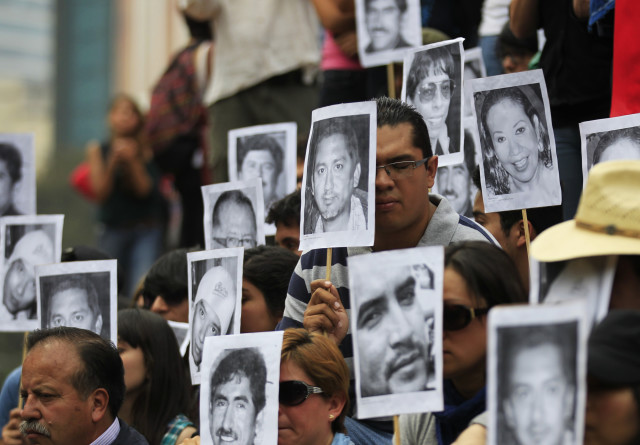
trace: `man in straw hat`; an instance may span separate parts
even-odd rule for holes
[[[637,294],[640,284],[640,193],[640,161],[611,161],[596,165],[591,169],[575,218],[550,228],[538,236],[531,246],[531,256],[542,262],[552,262],[592,256],[619,255],[618,262],[611,294],[610,308],[640,308],[640,299]]]

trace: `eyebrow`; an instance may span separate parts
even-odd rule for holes
[[[412,276],[406,278],[406,280],[395,287],[395,291],[396,295],[401,292],[408,288],[410,289],[415,286],[415,280]]]
[[[478,211],[473,211],[472,214],[474,218],[480,217],[486,215],[486,213]]]
[[[412,161],[414,160],[412,155],[408,154],[402,154],[404,155],[399,155],[394,157],[387,160],[384,163],[380,163],[380,165],[385,165],[390,163],[406,161]]]
[[[516,128],[521,122],[526,124],[527,122],[523,119],[521,119],[515,123],[512,128]]]
[[[381,295],[362,304],[358,312],[358,328],[364,323],[363,317],[370,311],[376,309],[386,309],[387,305],[387,299],[385,295]]]

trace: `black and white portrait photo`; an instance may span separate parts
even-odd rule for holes
[[[420,10],[420,0],[356,0],[356,20],[358,47],[361,62],[363,66],[369,67],[402,61],[406,50],[420,45],[422,41]]]
[[[95,261],[85,261],[69,262],[36,266],[36,279],[39,310],[40,328],[73,327],[90,330],[117,344],[117,325],[116,321],[117,307],[117,260],[97,260]]]
[[[296,178],[295,174],[297,126],[295,122],[248,127],[231,130],[229,134],[229,177],[231,181],[241,181],[256,178],[260,178],[262,182],[263,195],[266,215],[272,203],[282,198],[296,189]],[[275,234],[275,226],[270,226],[267,235]]]
[[[526,306],[497,308],[489,314],[489,410],[490,424],[487,429],[489,434],[489,444],[495,445],[504,444],[529,445],[547,444],[552,445],[577,445],[582,443],[585,402],[586,352],[586,309],[583,302],[558,306]]]
[[[218,445],[230,444],[247,445],[276,444],[278,433],[278,385],[280,370],[280,358],[283,336],[283,332],[265,332],[260,333],[215,337],[208,337],[205,342],[200,397],[200,422],[201,444]]]
[[[434,154],[439,156],[439,165],[443,166],[463,162],[461,148],[463,137],[462,119],[463,113],[463,69],[464,53],[462,44],[463,38],[446,41],[419,47],[405,56],[404,63],[402,100],[414,106],[422,115],[428,130],[432,150]]]
[[[623,116],[579,123],[582,147],[583,182],[586,184],[588,173],[592,166],[598,163],[613,160],[640,160],[640,113]]]
[[[312,128],[305,160],[304,185],[302,196],[302,229],[300,249],[324,247],[372,245],[373,241],[373,232],[375,203],[374,196],[376,113],[375,102],[362,102],[330,106],[315,110],[312,114]]]
[[[377,417],[412,412],[437,411],[442,408],[442,297],[443,249],[438,246],[350,256],[348,260],[352,327],[356,381],[356,393],[359,418]]]
[[[0,307],[0,330],[7,331],[24,331],[38,328],[37,311],[35,266],[59,262],[61,254],[63,215],[26,215],[24,216],[9,216],[0,218],[0,249],[2,249],[2,303]]]
[[[485,211],[492,212],[558,205],[562,202],[558,165],[546,87],[541,69],[524,72],[471,80],[470,84],[473,91],[482,156],[481,180]]]
[[[464,102],[464,116],[467,117],[473,116],[473,95],[468,86],[468,82],[473,79],[486,77],[486,68],[482,53],[482,48],[478,47],[475,47],[464,51],[464,61],[463,82],[464,86],[463,90]]]
[[[241,247],[249,248],[265,244],[264,225],[264,203],[262,193],[262,182],[258,177],[249,180],[203,186],[202,191],[204,202],[204,222],[205,246],[207,250],[224,248]]]
[[[475,152],[479,144],[475,131],[475,122],[472,121],[473,118],[465,118],[464,158],[464,162],[456,164],[447,165],[438,167],[435,183],[432,192],[442,195],[449,203],[458,214],[471,218],[473,217],[473,203],[477,190],[472,179],[472,175],[478,164],[478,160],[479,153]],[[471,121],[473,128],[466,126]]]
[[[189,360],[193,384],[199,383],[203,346],[206,337],[236,334],[240,333],[240,310],[242,290],[242,265],[245,251],[241,248],[224,249],[187,253],[189,289],[188,287],[190,306],[189,310],[190,340],[190,355]]]
[[[36,180],[34,135],[23,133],[1,133],[0,138],[0,216],[23,215],[31,215],[36,213]]]
[[[574,300],[584,300],[587,306],[589,327],[594,325],[605,317],[608,311],[610,296],[616,269],[617,261],[617,256],[595,256],[552,262],[539,262],[533,258],[529,259],[531,284],[530,295],[530,303],[535,304],[539,303],[552,304]]]

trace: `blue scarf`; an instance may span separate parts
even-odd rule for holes
[[[439,445],[448,445],[452,444],[463,430],[467,428],[472,419],[486,410],[486,387],[484,387],[475,394],[471,399],[465,400],[457,391],[450,380],[445,379],[443,386],[445,409],[441,412],[433,413],[436,419],[436,430],[437,440]]]

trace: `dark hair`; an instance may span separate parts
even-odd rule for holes
[[[283,198],[273,203],[270,208],[266,218],[267,223],[276,225],[283,224],[286,226],[298,226],[300,223],[301,199],[301,190],[296,190]]]
[[[74,346],[83,366],[71,378],[70,383],[84,400],[95,390],[101,388],[105,389],[109,396],[108,408],[111,414],[115,419],[123,401],[125,392],[124,375],[124,368],[117,349],[113,344],[92,331],[70,327],[57,327],[49,329],[35,330],[28,334],[26,341],[26,347],[29,352],[39,343],[46,344],[56,341],[64,342]]]
[[[72,289],[79,289],[84,291],[87,295],[87,303],[94,316],[101,315],[98,294],[94,283],[85,274],[77,275],[68,275],[52,287],[50,294],[50,301],[57,294]],[[48,308],[47,320],[49,321],[51,308],[51,303]]]
[[[395,0],[395,2],[399,10],[403,13],[405,12],[407,8],[407,4],[406,0]],[[365,0],[365,7],[368,8],[369,8],[369,4],[374,0]]]
[[[258,246],[244,251],[243,278],[250,282],[262,292],[270,315],[274,317],[282,317],[289,284],[292,275],[299,258],[295,253],[281,247],[273,246]]]
[[[472,175],[476,167],[475,160],[475,144],[472,136],[469,132],[465,131],[464,144],[463,148],[464,152],[464,163],[467,169],[468,175]]]
[[[421,150],[424,158],[428,158],[433,156],[428,130],[425,122],[422,116],[414,107],[399,100],[386,97],[375,98],[377,106],[377,127],[380,128],[386,126],[394,127],[400,124],[407,123],[411,125],[412,129],[412,142],[413,146]]]
[[[213,403],[213,396],[219,386],[230,381],[235,378],[244,376],[249,379],[251,395],[256,415],[264,408],[266,399],[265,390],[267,374],[266,365],[262,353],[256,348],[229,349],[222,353],[223,357],[211,374],[210,394],[211,392],[211,403]]]
[[[21,180],[22,176],[22,157],[16,146],[10,143],[0,143],[0,160],[4,161],[11,179],[12,185]]]
[[[141,131],[144,126],[144,115],[141,110],[138,104],[133,97],[127,94],[123,93],[119,93],[114,96],[109,105],[109,112],[111,112],[119,102],[123,101],[128,102],[131,106],[134,112],[138,118],[138,125],[133,131],[131,136],[138,137]]]
[[[311,383],[323,389],[322,397],[329,398],[336,394],[341,394],[345,397],[346,403],[340,415],[333,421],[331,426],[333,433],[345,432],[344,419],[348,409],[349,397],[348,393],[349,383],[349,370],[342,354],[334,342],[327,337],[317,333],[313,333],[302,328],[285,330],[283,338],[281,357],[281,362],[290,361],[301,369],[313,381],[305,383]]]
[[[237,168],[240,170],[245,157],[250,151],[268,151],[274,160],[277,171],[278,172],[282,171],[282,167],[283,155],[281,147],[275,139],[268,134],[258,134],[240,138],[238,139],[237,160]]]
[[[174,332],[162,317],[149,311],[134,308],[118,311],[118,339],[127,343],[133,348],[140,348],[143,352],[146,377],[141,390],[134,395],[135,399],[132,405],[132,425],[146,437],[149,442],[159,444],[166,431],[167,424],[177,415],[188,411],[190,406],[190,379],[180,354],[178,345]]]
[[[169,305],[177,305],[187,299],[188,295],[188,276],[187,255],[188,249],[176,249],[161,256],[150,268],[145,277],[143,287],[143,297],[152,304],[157,296],[161,296]]]
[[[452,268],[463,278],[471,295],[477,299],[482,297],[486,302],[488,308],[501,304],[518,303],[524,303],[528,301],[526,293],[520,280],[518,272],[512,260],[502,249],[489,243],[478,241],[467,241],[449,245],[445,249],[445,268]]]
[[[202,21],[191,18],[186,13],[182,13],[182,15],[188,28],[190,37],[197,40],[204,41],[209,40],[213,40],[213,34],[211,24],[209,20],[202,20]]]
[[[628,140],[640,148],[640,127],[630,127],[606,132],[599,140],[593,154],[593,164],[600,162],[600,159],[605,150],[610,146],[619,141],[624,139]]]
[[[454,60],[448,48],[444,46],[440,46],[429,50],[416,53],[413,60],[408,74],[406,86],[406,95],[413,100],[418,88],[423,80],[430,74],[441,72],[445,74],[452,80],[455,78],[454,65]]]
[[[552,157],[549,136],[546,127],[546,122],[520,87],[508,87],[491,90],[485,93],[480,115],[480,138],[484,149],[483,164],[487,186],[497,195],[510,193],[509,175],[501,164],[496,155],[487,121],[488,115],[493,106],[502,101],[509,100],[521,106],[535,131],[534,115],[539,123],[540,134],[539,139],[543,146],[543,150],[539,155],[545,167],[550,168],[552,164]],[[477,100],[482,97],[482,93],[476,93],[475,98]]]
[[[527,209],[528,220],[538,234],[550,227],[560,223],[564,221],[562,210],[562,205],[550,206]],[[521,210],[505,211],[497,212],[500,218],[501,228],[504,234],[508,236],[513,225],[517,223],[523,219]],[[479,167],[475,167],[472,177],[474,184],[481,195],[482,193]]]
[[[539,49],[537,33],[521,39],[516,37],[511,30],[509,20],[504,25],[499,35],[495,45],[496,52],[499,58],[502,59],[509,55],[526,56],[533,56]]]
[[[242,206],[246,206],[250,211],[252,220],[255,224],[256,219],[252,202],[241,190],[229,190],[222,193],[217,200],[212,211],[212,226],[218,226],[221,224],[220,219],[220,207],[226,203],[235,203]]]
[[[63,250],[61,257],[61,262],[87,261],[98,260],[106,260],[113,259],[113,257],[101,250],[87,245],[78,245],[70,247]],[[124,272],[120,263],[117,263],[117,289],[119,294],[124,284]]]

